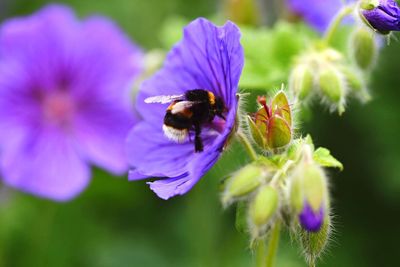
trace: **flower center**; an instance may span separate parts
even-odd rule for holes
[[[42,106],[43,114],[45,121],[54,124],[61,126],[66,126],[70,123],[74,114],[75,106],[71,97],[68,92],[62,91],[57,91],[47,94],[49,95],[44,96]]]

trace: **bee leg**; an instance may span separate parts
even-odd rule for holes
[[[203,150],[203,143],[200,135],[201,133],[201,129],[200,124],[196,124],[194,125],[195,131],[195,152],[202,152]]]
[[[224,120],[225,122],[226,120],[225,116],[221,114],[217,114],[217,116]]]

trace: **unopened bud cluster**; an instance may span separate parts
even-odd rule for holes
[[[322,251],[326,244],[330,230],[330,215],[328,181],[323,167],[343,167],[336,159],[332,157],[327,149],[321,148],[314,150],[311,137],[295,139],[283,153],[268,157],[261,156],[256,160],[239,170],[230,177],[223,188],[223,204],[228,205],[236,202],[245,203],[246,211],[244,215],[248,230],[254,240],[264,237],[277,224],[284,223],[293,232],[306,255],[307,259],[314,261]]]
[[[253,240],[263,235],[280,216],[279,211],[282,201],[282,194],[281,189],[271,182],[272,177],[277,170],[275,166],[271,165],[267,166],[262,161],[258,161],[249,164],[233,174],[226,184],[224,190],[222,198],[223,203],[225,206],[239,201],[244,201],[246,204],[246,212],[245,214],[248,227]]]
[[[317,48],[303,54],[297,59],[297,63],[293,69],[290,77],[289,84],[290,89],[295,93],[299,100],[306,100],[316,95],[320,95],[327,102],[331,105],[331,109],[333,110],[337,109],[341,114],[344,110],[345,98],[348,91],[347,85],[344,74],[339,70],[343,63],[343,57],[341,53],[331,48]]]
[[[260,106],[256,113],[248,117],[248,122],[252,137],[257,145],[264,150],[270,151],[274,151],[277,149],[282,148],[288,145],[292,139],[292,114],[288,99],[285,93],[281,89],[271,100],[268,105],[266,97],[258,97],[258,102]]]
[[[337,110],[339,114],[343,113],[345,109],[346,98],[350,92],[360,96],[365,100],[369,100],[369,96],[366,90],[365,83],[362,74],[357,67],[352,67],[348,62],[349,60],[339,51],[321,44],[309,50],[298,57],[290,75],[289,82],[289,88],[295,95],[299,101],[306,102],[312,98],[319,97],[325,103],[329,105],[331,111]]]

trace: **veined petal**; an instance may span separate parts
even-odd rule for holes
[[[135,168],[135,173],[139,173],[143,175],[143,178],[160,177],[177,177],[187,172],[186,166],[191,159],[194,152],[194,146],[192,143],[188,142],[181,144],[173,142],[165,137],[161,129],[162,125],[157,128],[145,122],[141,122],[134,127],[127,139],[127,152],[130,165]]]
[[[231,22],[227,22],[223,27],[218,27],[203,18],[194,21],[185,28],[183,40],[176,45],[168,55],[163,68],[149,80],[142,85],[137,101],[137,108],[144,118],[143,122],[134,127],[128,138],[128,155],[132,169],[129,175],[130,180],[153,178],[160,179],[149,183],[152,190],[160,197],[165,199],[188,192],[217,161],[229,136],[235,125],[238,99],[237,95],[238,84],[243,65],[243,50],[240,44],[240,30]],[[203,152],[195,152],[193,140],[195,136],[191,133],[191,139],[183,143],[176,143],[166,138],[162,130],[163,120],[166,110],[166,105],[156,104],[147,104],[143,101],[148,97],[163,95],[180,95],[191,89],[202,89],[209,90],[222,99],[227,110],[226,121],[216,118],[208,125],[202,125],[202,133],[201,137],[204,147]]]

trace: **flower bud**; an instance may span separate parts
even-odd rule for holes
[[[360,12],[361,17],[366,24],[373,29],[378,32],[382,34],[387,34],[391,31],[400,31],[400,8],[395,0],[363,0],[360,5]]]
[[[375,61],[377,53],[377,45],[374,38],[373,33],[368,29],[364,27],[358,27],[352,34],[350,41],[350,52],[354,61],[360,69],[366,70],[372,67]]]
[[[340,101],[344,94],[344,90],[343,80],[339,72],[334,69],[335,68],[330,67],[321,71],[319,75],[319,85],[322,92],[331,102],[337,103]]]
[[[357,70],[353,68],[345,66],[341,66],[340,70],[345,77],[347,85],[352,91],[355,95],[359,97],[359,99],[365,103],[371,100],[371,97],[369,93],[365,84],[366,82],[363,77],[359,70]]]
[[[282,90],[272,99],[270,107],[268,106],[265,97],[259,97],[258,102],[263,106],[254,114],[253,118],[249,118],[249,125],[254,141],[264,149],[271,150],[283,147],[289,144],[291,140],[292,134],[291,126],[292,124],[291,110],[286,96]]]
[[[313,75],[310,67],[305,64],[301,64],[297,66],[296,66],[291,73],[289,83],[289,88],[297,95],[300,100],[302,100],[309,96],[313,87]]]
[[[310,232],[302,230],[300,233],[300,242],[307,260],[310,264],[310,266],[314,266],[315,261],[324,250],[328,241],[331,230],[331,225],[330,218],[327,214],[323,221],[324,221],[319,232]]]
[[[302,171],[301,175],[303,175],[302,180],[303,178],[303,186],[305,202],[309,203],[312,209],[312,210],[316,212],[320,210],[321,206],[322,206],[327,193],[326,177],[323,171],[319,166],[314,163],[310,164],[305,163]],[[304,211],[304,206],[303,209]]]
[[[301,227],[307,231],[312,232],[316,232],[320,230],[324,220],[326,210],[328,209],[328,194],[326,178],[322,169],[311,159],[303,159],[303,160],[292,174],[289,192],[290,204],[293,211],[298,217]]]
[[[303,210],[302,211],[299,215],[299,221],[303,229],[309,232],[318,232],[321,228],[322,224],[324,220],[324,212],[323,207],[320,207],[319,210],[315,211],[312,209],[308,202],[305,202],[303,206]]]
[[[269,186],[265,186],[260,188],[255,197],[250,204],[250,217],[251,221],[255,226],[259,227],[267,224],[271,218],[277,210],[278,206],[278,193],[275,188]]]
[[[341,66],[340,70],[344,76],[349,87],[352,91],[357,92],[361,91],[364,87],[364,81],[363,81],[361,76],[357,73],[357,70],[350,67],[345,66]]]
[[[223,199],[223,204],[228,204],[235,198],[242,197],[250,193],[258,187],[261,183],[263,176],[263,169],[255,164],[249,164],[238,171],[233,175],[227,183],[224,194]]]
[[[344,111],[344,107],[343,103],[345,98],[346,90],[346,84],[343,75],[337,69],[332,66],[328,66],[319,72],[319,87],[322,93],[326,98],[330,102],[337,108],[340,114]]]
[[[285,146],[290,143],[291,137],[291,131],[290,127],[284,119],[277,115],[274,115],[269,121],[268,125],[267,142],[268,147],[272,149],[280,148]]]

